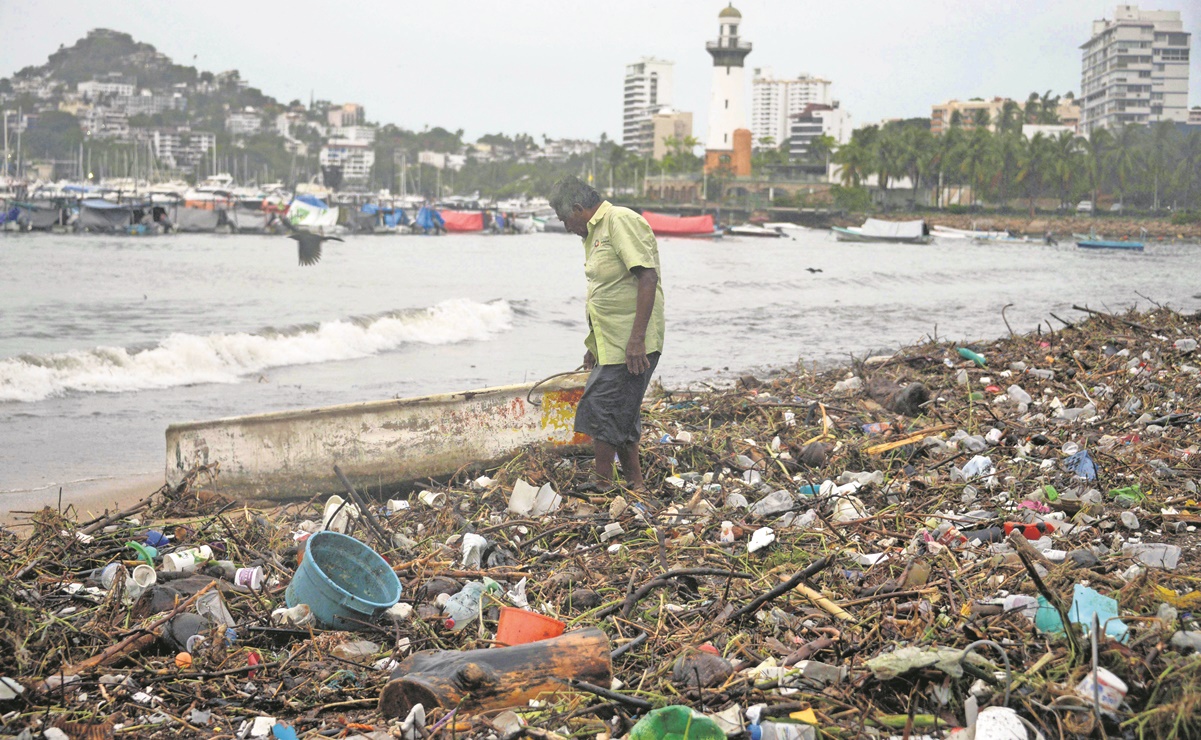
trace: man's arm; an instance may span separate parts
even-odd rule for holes
[[[637,279],[636,311],[631,334],[626,349],[626,362],[628,371],[632,374],[639,375],[651,368],[646,352],[646,332],[654,305],[658,280],[657,270],[647,267],[635,266],[630,269]]]

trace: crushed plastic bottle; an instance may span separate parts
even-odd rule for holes
[[[499,593],[501,589],[497,583],[491,579],[486,578],[482,581],[472,581],[468,583],[458,592],[450,597],[442,611],[447,615],[444,625],[447,629],[453,632],[458,632],[465,628],[479,617],[482,597],[485,592]]]
[[[1027,406],[1033,402],[1033,398],[1024,390],[1020,386],[1013,384],[1008,387],[1007,394],[1015,403],[1027,405]]]

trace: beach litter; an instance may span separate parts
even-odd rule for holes
[[[134,505],[99,514],[46,507],[0,533],[0,735],[18,737],[666,737],[1096,737],[1201,737],[1201,672],[1197,544],[1201,390],[1186,366],[1201,317],[1158,310],[1118,315],[1092,311],[1073,324],[966,346],[930,341],[824,373],[798,366],[726,387],[654,388],[645,404],[643,462],[648,490],[597,491],[588,456],[531,448],[504,463],[404,490],[362,490],[351,503],[334,494],[265,509],[221,495],[219,461],[194,468],[177,487],[165,486]],[[497,639],[500,612],[516,605],[508,614],[554,627],[514,646]]]

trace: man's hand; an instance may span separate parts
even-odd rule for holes
[[[631,337],[627,344],[626,353],[626,363],[628,371],[634,375],[640,375],[650,368],[650,363],[646,353],[645,339],[633,336]]]
[[[586,350],[583,360],[584,369],[590,371],[596,366],[596,358],[591,350]]]

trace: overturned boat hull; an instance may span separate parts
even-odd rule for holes
[[[194,465],[219,463],[220,471],[215,488],[240,500],[288,500],[343,490],[332,469],[336,463],[357,486],[370,491],[388,490],[415,481],[451,475],[465,467],[503,461],[527,446],[568,447],[586,444],[590,439],[573,431],[575,411],[588,375],[581,373],[558,378],[538,386],[527,384],[413,398],[386,400],[169,425],[166,434],[166,482],[176,486]]]

